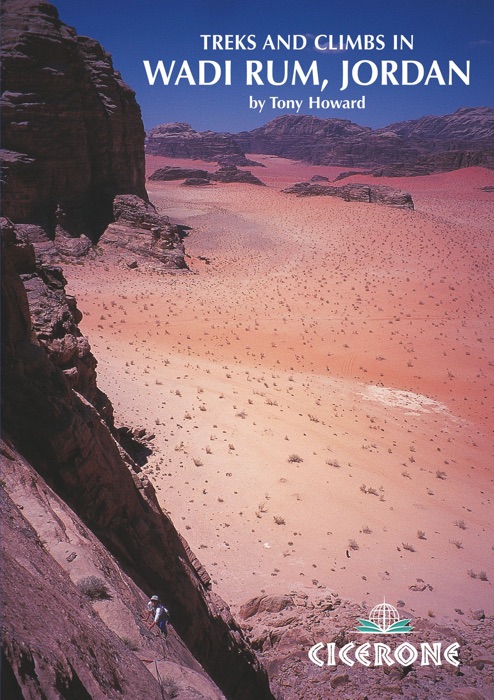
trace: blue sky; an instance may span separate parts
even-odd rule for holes
[[[115,67],[136,93],[147,129],[164,122],[189,122],[196,130],[237,131],[255,128],[280,115],[295,110],[271,108],[271,97],[304,101],[299,113],[342,118],[375,128],[429,114],[445,114],[464,106],[494,106],[494,0],[415,0],[411,2],[352,0],[312,0],[308,3],[289,0],[102,0],[54,0],[61,19],[82,34],[95,38],[112,54]],[[470,60],[470,86],[455,78],[453,85],[439,85],[432,79],[429,85],[401,86],[375,84],[365,87],[351,83],[347,90],[341,92],[342,63],[346,59],[352,67],[359,60],[372,61],[379,66],[383,60],[413,60],[422,63],[427,73],[433,60],[437,60],[446,78],[449,59],[464,69],[466,60]],[[146,58],[153,67],[162,59],[167,70],[172,60],[176,61],[175,78],[182,61],[187,60],[196,79],[198,60],[232,61],[232,85],[192,86],[183,81],[178,85],[149,85],[143,63]],[[314,85],[250,86],[245,85],[245,64],[247,60],[275,61],[275,76],[279,75],[285,61],[299,61],[305,72],[316,60],[320,79],[329,81],[323,93]],[[384,50],[331,52],[316,51],[313,46],[315,35],[334,35],[383,35],[386,46]],[[258,48],[252,51],[204,50],[202,34],[254,35]],[[300,51],[282,49],[275,51],[260,49],[267,35],[288,37],[295,34],[307,37],[307,47]],[[309,109],[309,97],[318,95],[323,99],[358,99],[365,95],[365,109]],[[391,42],[393,34],[413,36],[414,50],[392,51]],[[262,113],[249,108],[250,98],[267,101]],[[366,79],[369,69],[362,68],[362,80]]]

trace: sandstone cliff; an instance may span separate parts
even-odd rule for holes
[[[172,157],[199,159],[206,161],[216,161],[226,156],[242,156],[243,154],[231,134],[219,133],[211,131],[197,132],[188,123],[171,123],[155,126],[146,137],[146,152],[150,155],[158,155]]]
[[[163,700],[159,677],[166,695],[173,689],[178,700],[204,699],[225,700],[223,695],[188,651],[172,629],[169,634],[165,657],[162,642],[149,631],[144,623],[145,596],[88,528],[11,445],[2,442],[0,448],[5,465],[2,471],[2,555],[3,569],[0,584],[3,608],[2,697],[14,700],[54,697],[72,700],[79,698],[143,698]]]
[[[286,115],[277,117],[263,126],[248,132],[233,134],[198,133],[185,124],[164,124],[151,131],[146,142],[147,153],[187,158],[200,158],[223,161],[211,155],[210,144],[219,138],[225,148],[236,148],[238,152],[263,153],[307,162],[319,165],[340,165],[352,168],[375,168],[373,174],[390,176],[428,174],[477,165],[494,169],[494,108],[461,108],[454,113],[442,116],[429,116],[414,120],[392,124],[384,128],[375,130],[355,124],[348,120],[331,118],[325,119],[307,115]],[[234,164],[243,165],[243,161],[239,160]]]
[[[2,146],[4,150],[3,185],[3,214],[17,223],[40,224],[50,240],[56,239],[65,253],[82,254],[96,241],[112,218],[112,203],[116,194],[135,194],[146,200],[143,148],[145,136],[140,113],[134,94],[113,68],[111,57],[96,41],[76,34],[75,30],[62,23],[55,8],[42,0],[7,0],[2,6]]]
[[[236,142],[244,152],[271,154],[321,165],[341,165],[349,167],[378,167],[401,163],[400,174],[426,174],[476,165],[494,168],[494,108],[483,107],[479,108],[463,108],[450,115],[424,117],[414,120],[392,124],[384,128],[375,130],[357,125],[347,120],[335,119],[320,119],[312,116],[298,115],[287,115],[278,117],[258,129],[233,135]],[[395,170],[391,166],[385,174],[393,175]]]
[[[208,589],[208,579],[198,565],[193,565],[187,547],[158,505],[153,488],[146,479],[140,477],[138,467],[116,441],[99,411],[93,373],[88,380],[81,368],[83,360],[94,369],[94,358],[89,362],[87,341],[76,330],[77,313],[73,301],[64,299],[62,271],[36,266],[32,245],[22,241],[11,223],[5,222],[2,261],[2,292],[3,310],[2,362],[3,384],[2,409],[4,433],[12,446],[76,513],[116,558],[127,574],[147,593],[158,592],[173,611],[174,628],[191,651],[229,698],[271,698],[266,676],[223,601]],[[27,639],[21,653],[14,654],[15,641],[3,648],[6,656],[15,660],[10,664],[17,683],[23,685],[24,659],[36,657],[37,652]],[[70,665],[71,649],[65,649],[65,660],[60,662],[67,672],[63,675],[86,688],[84,697],[97,697]],[[3,466],[7,473],[2,483],[10,483],[15,460],[6,459]],[[21,604],[29,608],[30,589],[27,585]],[[12,640],[16,637],[15,624],[24,624],[21,617],[12,620]],[[46,684],[57,682],[54,675],[46,674]],[[52,632],[57,636],[61,629],[55,624]]]

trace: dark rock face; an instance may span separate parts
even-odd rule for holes
[[[4,434],[18,451],[99,538],[128,573],[147,593],[158,592],[174,612],[173,625],[189,648],[229,698],[272,700],[266,676],[223,601],[206,589],[204,572],[197,570],[173,525],[160,509],[152,485],[138,474],[138,468],[115,440],[98,409],[98,402],[92,403],[74,388],[81,361],[80,348],[86,341],[75,330],[77,316],[73,302],[63,299],[63,277],[58,269],[37,269],[33,247],[18,238],[12,226],[7,225],[3,238],[2,265],[2,370],[3,380],[2,413]],[[15,266],[25,265],[26,281],[33,306],[29,307],[28,296]],[[4,653],[22,666],[23,660],[4,647]],[[36,656],[35,649],[23,651],[28,661]],[[127,218],[140,220],[138,212],[131,211]],[[112,673],[110,666],[100,673]],[[12,577],[20,576],[13,567]],[[75,677],[69,668],[67,678]],[[13,468],[7,459],[6,469]]]
[[[245,152],[271,154],[321,165],[339,165],[364,168],[383,167],[387,175],[411,175],[445,171],[475,165],[494,168],[494,108],[461,108],[452,114],[438,117],[432,116],[410,121],[392,124],[382,129],[375,130],[338,119],[320,119],[312,116],[288,115],[278,117],[260,128],[234,135],[236,142]]]
[[[2,5],[2,145],[7,150],[3,171],[3,214],[16,223],[41,224],[50,239],[58,238],[62,247],[64,239],[77,238],[86,251],[99,236],[112,218],[112,202],[117,193],[132,193],[146,199],[143,155],[144,132],[140,112],[133,93],[113,68],[111,58],[96,41],[76,34],[74,30],[61,22],[54,6],[40,0],[9,0]],[[69,252],[72,245],[69,240],[66,244]]]
[[[342,119],[323,119],[306,115],[283,115],[252,131],[233,134],[197,133],[187,124],[164,124],[150,132],[146,144],[147,153],[214,160],[222,164],[246,165],[244,153],[263,153],[307,162],[319,165],[341,165],[351,168],[383,168],[383,175],[413,175],[447,171],[475,165],[494,168],[494,108],[461,108],[452,114],[438,117],[431,116],[405,122],[396,123],[381,129],[373,130]],[[210,145],[216,138],[220,139],[224,149],[236,149],[237,154],[224,156],[212,153]]]
[[[356,139],[372,131],[367,127],[361,127],[347,120],[335,119],[321,119],[316,117],[303,115],[284,115],[276,118],[260,128],[247,132],[242,132],[235,135],[235,141],[244,152],[255,153],[265,153],[298,160],[303,160],[316,164],[327,164],[326,159],[330,149],[334,149],[339,142],[344,139]]]
[[[264,186],[263,182],[249,171],[240,170],[234,165],[221,167],[221,168],[209,176],[211,180],[226,183],[245,183]]]
[[[160,263],[158,269],[186,269],[182,239],[182,227],[170,225],[168,218],[159,215],[153,205],[134,195],[120,195],[115,198],[113,208],[114,222],[107,227],[100,240],[98,246],[105,252],[118,252],[125,263],[136,262],[135,267],[142,264],[156,268],[156,262]]]
[[[246,156],[239,154],[235,154],[231,155],[219,156],[214,159],[221,166],[235,165],[236,166],[243,167],[247,166],[254,167],[267,167],[262,163],[258,162],[248,158]]]
[[[208,172],[200,169],[186,168],[182,168],[170,166],[166,166],[157,170],[147,179],[154,181],[167,181],[182,180],[188,178],[208,178]]]
[[[2,564],[1,588],[3,607],[2,671],[2,696],[10,699],[58,697],[90,699],[94,698],[143,697],[158,700],[162,698],[159,685],[142,664],[117,636],[107,628],[57,562],[48,554],[37,533],[2,488]],[[30,470],[15,451],[2,446],[3,458],[24,477],[36,481],[36,472]]]
[[[240,156],[244,155],[230,134],[211,132],[213,131],[200,132],[194,131],[188,123],[171,123],[157,126],[149,132],[146,138],[146,153],[150,155],[158,155],[172,157],[197,159],[214,162],[225,156],[236,155]]]
[[[282,191],[286,193],[304,197],[319,196],[330,196],[342,198],[346,201],[352,201],[370,203],[374,203],[401,208],[414,209],[413,199],[410,193],[385,186],[372,186],[364,184],[349,184],[339,187],[321,185],[306,182],[298,183]]]

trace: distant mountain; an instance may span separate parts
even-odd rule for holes
[[[221,157],[235,155],[239,156],[243,155],[241,150],[231,134],[212,132],[214,131],[196,132],[188,123],[171,123],[160,125],[154,128],[148,133],[145,143],[146,154],[195,159],[209,161],[218,161]]]
[[[460,108],[452,114],[441,116],[427,116],[414,120],[395,123],[377,130],[355,124],[349,120],[320,118],[307,115],[286,115],[278,117],[259,128],[235,134],[215,134],[211,132],[194,132],[189,125],[182,135],[175,132],[166,136],[172,125],[162,125],[151,131],[145,144],[147,153],[185,157],[210,157],[213,149],[209,148],[215,137],[244,153],[263,153],[307,162],[317,165],[340,165],[345,167],[375,169],[375,175],[414,175],[453,170],[474,165],[494,168],[494,107]],[[159,131],[161,136],[159,143],[152,135]],[[194,155],[190,155],[192,141]]]

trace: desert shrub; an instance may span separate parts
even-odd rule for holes
[[[403,549],[408,550],[406,551],[414,552],[416,551],[413,545],[406,543],[402,543]]]
[[[359,550],[359,546],[355,539],[350,539],[349,541],[349,545],[348,545],[351,550],[355,551]]]
[[[288,458],[288,462],[293,463],[302,463],[304,459],[297,454],[291,454]]]
[[[122,637],[122,641],[126,646],[128,648],[132,651],[137,651],[139,648],[138,644],[134,640],[129,637]]]
[[[274,518],[275,523],[279,525],[284,525],[286,521],[285,520],[283,517],[279,516],[273,516]]]
[[[78,590],[92,600],[107,600],[111,599],[111,594],[104,580],[96,576],[90,576],[80,580],[77,584]]]
[[[341,464],[335,459],[329,459],[325,461],[328,466],[331,466],[338,469],[341,468]]]
[[[426,535],[424,531],[418,529],[417,534],[418,539],[424,540],[426,539]]]

